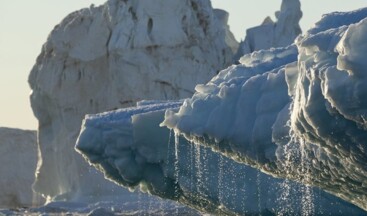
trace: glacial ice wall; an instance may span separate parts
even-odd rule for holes
[[[274,178],[246,165],[237,163],[200,145],[194,145],[182,137],[177,136],[170,130],[164,127],[158,127],[164,118],[165,109],[178,109],[183,101],[142,101],[137,106],[94,115],[88,115],[85,120],[77,143],[76,148],[86,159],[90,163],[104,173],[105,177],[124,187],[134,190],[138,189],[166,199],[172,199],[204,212],[213,213],[217,215],[271,214],[321,214],[334,215],[343,214],[356,215],[363,214],[362,210],[335,197],[315,188],[310,188],[288,180]],[[308,197],[307,192],[312,192],[313,197]],[[304,200],[308,201],[304,205]]]
[[[181,134],[193,142],[208,146],[239,162],[250,165],[274,176],[298,181],[308,185],[313,185],[367,210],[367,178],[366,111],[365,95],[367,91],[365,78],[366,65],[365,61],[367,30],[367,8],[351,12],[333,13],[327,15],[305,34],[297,38],[296,44],[287,48],[256,52],[241,59],[241,65],[231,67],[221,72],[207,84],[197,86],[194,96],[184,102],[179,111],[167,111],[163,124]],[[287,60],[289,55],[295,57],[298,51],[297,61]]]
[[[32,109],[39,122],[39,133],[40,165],[37,170],[34,189],[45,197],[51,199],[68,200],[89,199],[95,196],[112,195],[110,191],[119,191],[115,185],[106,183],[102,176],[86,164],[73,148],[79,132],[84,115],[134,105],[136,101],[143,99],[176,99],[191,96],[197,83],[205,83],[221,69],[232,63],[233,50],[237,43],[229,31],[226,21],[226,14],[222,11],[213,11],[209,0],[156,0],[152,1],[130,0],[125,1],[109,0],[104,5],[82,9],[67,16],[50,34],[29,76],[29,82],[32,89],[31,100]]]
[[[0,208],[9,208],[30,207],[34,205],[39,205],[42,201],[41,197],[34,195],[32,189],[32,185],[35,179],[34,175],[37,165],[37,153],[36,132],[32,131],[8,128],[0,128],[0,177]]]

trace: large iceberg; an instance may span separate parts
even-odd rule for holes
[[[34,205],[38,205],[43,201],[42,198],[33,193],[32,189],[32,185],[34,181],[34,174],[37,164],[37,155],[38,153],[36,141],[36,132],[34,131],[6,128],[0,127],[0,176],[1,174],[0,183],[0,208],[9,208],[30,207]]]
[[[67,16],[50,34],[29,76],[29,82],[32,89],[31,100],[32,109],[39,122],[38,142],[40,154],[34,189],[48,199],[69,200],[91,199],[105,195],[119,194],[119,187],[106,181],[77,154],[73,148],[79,132],[82,120],[85,114],[94,113],[130,106],[142,99],[177,99],[192,96],[196,83],[205,83],[220,70],[232,62],[233,53],[238,45],[230,31],[226,22],[228,14],[220,10],[213,10],[209,0],[157,0],[153,1],[131,0],[124,1],[109,0],[104,5],[82,9]]]
[[[235,160],[248,164],[274,176],[290,179],[317,186],[366,210],[367,196],[367,170],[366,141],[367,135],[365,122],[366,108],[364,97],[367,92],[364,73],[367,67],[364,58],[366,48],[367,8],[347,13],[333,13],[326,16],[304,35],[297,38],[298,61],[287,64],[278,64],[278,62],[284,60],[295,47],[256,52],[241,59],[242,65],[230,68],[220,73],[207,84],[198,86],[193,97],[185,102],[178,112],[166,111],[165,125],[184,135],[188,139],[197,143],[207,145]]]
[[[242,57],[238,66],[232,66],[222,71],[207,84],[195,86],[196,92],[192,98],[185,100],[179,109],[177,103],[142,104],[141,107],[110,113],[87,117],[77,147],[91,162],[104,171],[107,177],[125,186],[134,187],[139,184],[147,186],[147,190],[154,194],[175,199],[209,211],[229,213],[236,210],[219,202],[220,193],[215,194],[215,178],[206,178],[207,194],[188,199],[185,190],[195,193],[195,189],[185,184],[190,173],[199,172],[195,176],[196,180],[205,174],[197,170],[188,171],[191,159],[184,159],[181,166],[181,155],[188,152],[179,150],[188,144],[187,149],[205,149],[201,145],[208,147],[236,161],[253,167],[275,177],[283,178],[287,185],[294,181],[303,184],[305,197],[301,202],[310,213],[319,212],[312,201],[323,203],[325,193],[310,186],[316,186],[365,210],[367,201],[366,114],[366,105],[363,99],[366,93],[364,72],[367,67],[363,57],[367,50],[366,42],[367,30],[367,8],[351,12],[328,14],[305,34],[297,38],[296,44],[282,48],[258,51]],[[185,139],[177,139],[174,146],[168,144],[169,130],[156,127],[162,121],[161,125],[173,130],[176,135],[182,135]],[[205,160],[209,164],[216,160],[207,158],[212,152],[198,153],[198,164]],[[169,163],[164,162],[169,148],[174,148],[175,159]],[[246,182],[236,179],[246,176],[247,166],[241,165],[243,175],[236,176],[233,181]],[[286,200],[290,199],[289,187],[285,186],[282,192]],[[148,171],[136,175],[135,168]],[[207,170],[218,170],[219,165],[213,167]],[[238,185],[233,182],[232,187],[239,189]],[[172,190],[177,190],[174,196],[171,195]],[[148,173],[155,169],[154,176]],[[223,176],[216,173],[208,176]],[[258,205],[267,206],[260,201]],[[167,142],[168,148],[162,148]],[[161,116],[165,111],[165,118]],[[173,106],[166,111],[168,106]]]

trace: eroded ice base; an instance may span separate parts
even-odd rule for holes
[[[324,213],[332,215],[342,213],[357,215],[364,212],[354,206],[315,188],[307,187],[292,181],[274,178],[246,165],[237,163],[213,151],[209,148],[190,143],[182,137],[176,136],[173,131],[158,125],[163,121],[165,109],[178,109],[182,102],[166,102],[152,101],[139,103],[137,107],[99,114],[87,116],[77,143],[76,148],[86,159],[90,163],[104,173],[105,177],[122,186],[135,190],[137,189],[167,199],[175,200],[203,212],[231,215],[249,213],[279,214]]]

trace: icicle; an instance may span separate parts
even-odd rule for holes
[[[201,146],[197,144],[195,144],[195,164],[196,168],[197,184],[197,190],[201,195],[202,182],[202,178],[201,161]]]
[[[306,184],[310,181],[311,174],[310,169],[311,163],[306,152],[305,146],[305,141],[297,137],[291,129],[290,134],[290,140],[287,144],[283,146],[281,150],[284,157],[282,163],[282,167],[285,171],[286,176],[290,176],[295,174],[296,170],[299,172],[297,178],[298,181],[303,182],[304,185],[294,188],[292,186],[291,181],[286,179],[280,186],[282,192],[279,198],[279,203],[282,208],[278,214],[281,215],[292,215],[301,213],[301,215],[315,215],[314,197],[312,188]],[[300,167],[296,167],[298,163]],[[296,206],[300,206],[301,208],[297,208]]]
[[[166,159],[167,163],[170,163],[171,147],[171,139],[173,131],[172,128],[169,133],[169,136],[167,146],[167,157]]]
[[[138,209],[142,210],[143,209],[142,198],[142,191],[141,193],[140,189],[137,191],[138,195]]]
[[[224,195],[226,191],[224,189],[224,181],[223,183],[224,170],[223,166],[224,166],[223,156],[221,155],[219,155],[219,167],[218,184],[219,203],[224,204]]]
[[[243,213],[247,212],[246,211],[246,201],[247,197],[246,186],[246,174],[243,169],[242,171],[244,172],[238,172],[237,174],[237,178],[238,178],[243,182],[243,186],[241,187],[238,195],[241,197],[241,202],[240,206]]]
[[[208,164],[210,160],[209,161],[207,150],[208,152],[208,149],[204,147],[202,147],[200,157],[201,155],[201,181],[202,185],[201,190],[203,197],[207,198],[208,197],[209,185],[208,187],[209,181],[209,171]]]
[[[195,178],[194,172],[195,174],[195,167],[194,152],[195,154],[194,149],[194,145],[191,141],[190,144],[190,156],[189,154],[190,160],[190,190],[193,191],[194,191],[195,185],[195,181],[194,176]],[[192,193],[190,193],[191,198],[193,198],[194,194]]]
[[[256,180],[257,188],[257,197],[258,207],[258,211],[260,215],[261,216],[261,207],[262,209],[261,202],[261,185],[260,172],[261,171],[257,170]]]
[[[227,167],[226,165],[228,171],[227,172],[227,176],[230,176],[230,181],[228,181],[228,185],[227,186],[229,194],[227,198],[229,203],[232,200],[237,200],[238,190],[237,186],[235,186],[237,181],[238,173],[235,171],[233,165],[232,167],[232,163],[229,163],[227,160]],[[227,204],[229,208],[229,205],[230,203]]]
[[[313,195],[312,188],[308,185],[307,184],[310,180],[311,175],[310,170],[310,161],[306,153],[305,146],[305,141],[300,139],[299,141],[300,143],[301,158],[302,174],[304,174],[302,178],[303,182],[306,184],[302,186],[302,215],[314,215],[314,210]]]
[[[286,215],[290,214],[291,215],[295,214],[293,207],[292,201],[295,201],[296,196],[291,197],[293,193],[292,193],[295,188],[292,188],[292,185],[290,181],[286,178],[281,184],[280,182],[280,187],[281,191],[282,191],[278,200],[280,205],[278,206],[282,206],[282,208],[278,214],[281,215]],[[292,139],[291,140],[291,141],[283,147],[282,152],[283,150],[283,155],[285,155],[285,159],[283,162],[283,168],[286,172],[286,176],[288,176],[292,173],[290,173],[291,167],[294,162],[296,162],[297,154],[297,149],[295,149],[295,146]]]
[[[175,192],[175,193],[178,198],[179,191],[177,190],[179,190],[178,186],[179,182],[179,176],[180,172],[179,167],[179,134],[175,133],[175,153],[175,160],[174,164],[175,170],[174,175],[176,183]],[[177,206],[176,211],[176,215],[179,215],[179,209]]]

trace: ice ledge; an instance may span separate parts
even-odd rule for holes
[[[359,209],[339,199],[317,189],[304,186],[291,181],[274,178],[259,171],[243,164],[239,164],[214,152],[207,148],[187,142],[187,140],[175,135],[168,128],[158,126],[163,121],[165,109],[177,110],[183,102],[149,102],[145,101],[136,107],[128,108],[96,115],[90,115],[86,117],[76,147],[77,151],[83,155],[88,162],[104,173],[105,177],[122,186],[134,190],[139,189],[145,192],[167,199],[175,200],[203,212],[224,215],[252,214],[297,213],[306,212],[305,205],[299,205],[304,198],[314,206],[313,211],[318,214],[324,211],[337,214],[343,212],[353,215],[363,213]],[[289,197],[285,200],[281,200],[285,193]]]

